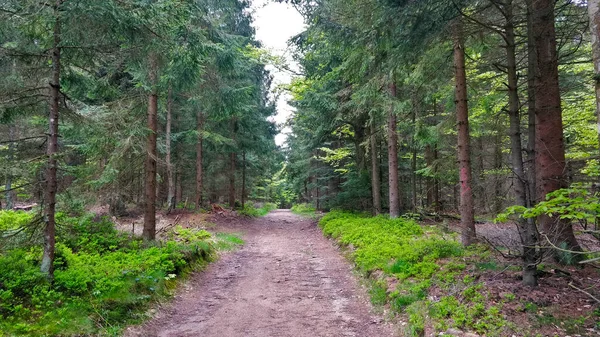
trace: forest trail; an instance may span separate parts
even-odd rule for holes
[[[158,311],[155,317],[142,326],[130,328],[124,336],[161,336],[168,337],[203,336],[211,337],[254,336],[258,337],[279,336],[357,336],[361,337],[378,336],[393,336],[392,328],[378,316],[372,313],[367,294],[352,274],[352,268],[330,241],[324,238],[314,221],[302,218],[284,210],[277,210],[262,218],[249,220],[237,225],[236,229],[244,232],[245,245],[238,251],[226,254],[203,272],[196,273],[179,291],[171,303]]]

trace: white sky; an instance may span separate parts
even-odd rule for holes
[[[271,0],[253,0],[252,5],[254,12],[254,24],[257,39],[262,42],[264,48],[268,50],[275,55],[284,57],[287,61],[290,69],[298,70],[298,66],[293,61],[291,57],[287,42],[292,37],[304,31],[305,27],[302,16],[291,6],[287,4],[274,2]],[[286,103],[290,96],[282,92],[277,103],[277,114],[273,120],[279,125],[283,125],[293,112],[293,108]],[[293,77],[291,73],[278,70],[271,66],[266,67],[274,76],[273,87],[284,84],[289,84]],[[283,145],[287,137],[285,133],[289,133],[290,129],[283,129],[281,133],[277,135],[275,140],[278,145]]]

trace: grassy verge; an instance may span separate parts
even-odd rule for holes
[[[314,217],[316,209],[310,204],[302,203],[304,204],[300,204],[294,205],[291,209],[292,213],[303,216],[308,217]]]
[[[262,207],[258,208],[256,208],[252,205],[251,204],[247,204],[241,209],[236,212],[241,215],[251,217],[261,217],[266,215],[271,211],[277,209],[277,205],[273,203],[265,203]]]
[[[42,253],[38,242],[0,252],[0,336],[80,336],[84,335],[117,336],[125,326],[143,320],[150,304],[170,296],[178,281],[194,270],[202,267],[216,257],[216,249],[230,249],[243,242],[235,236],[222,234],[214,236],[203,230],[176,228],[169,233],[167,240],[149,244],[114,229],[114,225],[106,219],[96,219],[91,215],[76,219],[60,214],[57,219],[59,226],[54,282],[50,283],[39,271],[39,267]],[[30,215],[25,213],[0,212],[0,224],[5,229],[23,224]],[[7,219],[11,217],[18,219],[11,227]]]
[[[488,336],[503,335],[510,326],[500,314],[501,303],[488,302],[487,294],[480,284],[476,283],[474,277],[465,272],[469,256],[487,254],[481,247],[475,247],[470,250],[463,249],[454,236],[432,227],[424,228],[411,219],[391,219],[383,217],[370,217],[366,215],[334,211],[324,216],[319,223],[325,234],[337,240],[340,244],[350,247],[351,255],[357,269],[369,278],[371,301],[377,305],[384,305],[406,322],[404,334],[408,336],[421,336],[426,332],[444,333],[449,328],[455,328],[474,331]]]

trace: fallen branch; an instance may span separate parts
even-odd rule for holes
[[[590,293],[584,290],[577,287],[571,282],[568,285],[572,288],[581,292],[585,294],[594,300],[598,303],[600,303],[600,299],[599,299]]]

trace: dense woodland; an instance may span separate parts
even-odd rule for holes
[[[152,240],[155,236],[155,216],[157,207],[169,210],[190,205],[200,208],[210,203],[227,202],[233,207],[239,202],[242,206],[249,197],[259,200],[268,198],[270,179],[279,170],[282,159],[273,141],[277,128],[267,118],[274,114],[274,97],[269,93],[271,77],[263,68],[268,57],[255,39],[247,1],[84,1],[60,1],[53,2],[4,1],[1,10],[1,51],[2,176],[5,184],[3,204],[6,209],[36,202],[42,210],[40,222],[44,228],[45,254],[51,261],[54,248],[55,211],[82,211],[94,205],[109,205],[111,215],[122,215],[137,209],[144,211],[144,238]],[[50,264],[44,264],[45,271],[51,272]]]
[[[289,42],[301,70],[286,89],[295,112],[285,126],[291,129],[286,145],[278,147],[273,140],[282,127],[273,123],[279,91],[266,67],[269,63],[290,71],[280,60],[262,49],[255,37],[249,0],[69,0],[35,1],[7,0],[0,3],[0,179],[3,183],[0,220],[0,259],[7,261],[0,270],[17,274],[34,266],[39,273],[9,289],[9,276],[0,282],[0,317],[33,321],[40,312],[15,310],[20,296],[51,305],[61,298],[49,288],[71,296],[90,296],[91,279],[74,286],[64,280],[74,254],[109,254],[118,251],[150,253],[157,237],[156,216],[182,210],[205,212],[220,204],[247,215],[264,203],[321,211],[346,210],[372,214],[383,223],[395,218],[454,223],[465,248],[482,241],[475,224],[497,222],[515,227],[520,242],[516,250],[487,242],[502,254],[518,260],[523,285],[537,287],[541,262],[597,264],[600,161],[600,1],[567,0],[279,0],[293,5],[304,17],[307,29]],[[155,270],[160,280],[182,270],[176,261],[210,260],[201,248],[209,233],[193,232],[183,241],[162,246],[175,265]],[[124,239],[110,224],[96,225],[88,213],[143,218],[143,233],[140,239]],[[392,226],[388,236],[410,245],[409,235],[423,235],[421,228],[411,222],[405,233]],[[337,227],[356,220],[335,212],[323,224],[326,234],[337,233]],[[43,284],[43,297],[23,289]],[[446,240],[428,242],[443,250]],[[124,311],[138,304],[126,303]]]
[[[318,209],[341,208],[387,213],[393,218],[408,212],[436,216],[449,213],[459,214],[463,245],[476,242],[476,219],[490,221],[502,212],[504,221],[514,213],[524,248],[524,283],[536,285],[535,267],[541,257],[539,246],[553,245],[572,251],[583,250],[574,235],[571,219],[585,221],[595,217],[594,183],[598,181],[598,139],[593,56],[597,57],[597,24],[588,17],[597,18],[598,4],[575,1],[488,1],[329,1],[296,3],[310,24],[307,31],[294,39],[305,76],[296,80],[290,87],[298,111],[290,123],[293,130],[289,143],[289,174],[302,198],[313,203]],[[581,198],[578,205],[569,205],[569,198]],[[538,204],[553,195],[554,201]]]

